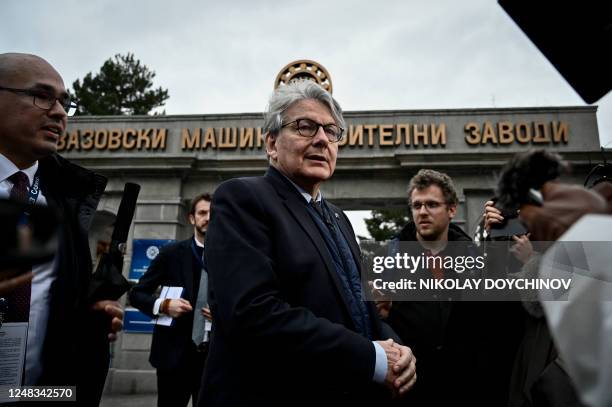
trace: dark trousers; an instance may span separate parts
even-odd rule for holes
[[[169,370],[161,369],[157,369],[158,403],[158,407],[183,407],[187,405],[191,396],[193,399],[192,405],[197,405],[197,399],[202,379],[201,379],[206,359],[207,352],[200,352],[192,351],[176,369]]]

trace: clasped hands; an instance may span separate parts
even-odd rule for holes
[[[416,371],[416,359],[409,347],[398,344],[391,339],[383,341],[375,341],[384,348],[387,358],[387,374],[385,378],[385,386],[390,389],[394,398],[402,397],[415,383],[417,378]]]

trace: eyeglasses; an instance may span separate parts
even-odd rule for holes
[[[429,211],[435,210],[437,209],[444,205],[445,205],[445,203],[434,201],[429,201],[423,202],[415,201],[417,202],[412,202],[410,206],[413,211],[418,211],[424,206],[428,212]]]
[[[58,100],[68,117],[74,115],[78,106],[76,102],[72,101],[69,95],[61,98],[57,98],[52,94],[43,90],[25,89],[19,89],[4,87],[0,86],[0,90],[16,93],[21,93],[31,97],[33,97],[33,104],[37,107],[43,110],[50,110]]]
[[[334,124],[321,124],[309,119],[302,118],[282,125],[282,128],[292,125],[294,126],[300,136],[313,138],[318,131],[319,127],[323,128],[323,130],[328,139],[332,143],[339,142],[343,136],[344,129]]]

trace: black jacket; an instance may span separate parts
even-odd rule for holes
[[[512,362],[520,334],[513,331],[516,326],[521,326],[519,321],[509,321],[508,318],[520,318],[522,314],[519,304],[512,303],[449,301],[393,302],[387,321],[406,345],[411,347],[417,359],[417,383],[405,400],[405,405],[416,406],[448,406],[452,405],[487,406],[506,406]],[[478,253],[477,246],[470,244],[471,238],[457,226],[450,223],[448,236],[450,242],[463,241],[467,243],[466,250]],[[397,237],[402,241],[416,241],[416,226],[411,222],[404,227]]]
[[[153,294],[161,286],[179,286],[184,288],[182,297],[191,303],[192,307],[195,307],[201,273],[201,265],[195,257],[192,248],[193,238],[169,244],[161,248],[159,253],[145,273],[140,279],[137,285],[132,288],[129,298],[132,305],[148,316],[153,317],[153,308],[156,298]],[[168,370],[172,370],[184,365],[184,358],[193,357],[196,347],[192,340],[193,311],[174,320],[173,325],[169,326],[156,325],[153,334],[150,357],[150,362],[154,367]]]
[[[88,239],[88,231],[97,206],[106,185],[106,178],[73,164],[56,154],[39,160],[39,169],[41,188],[50,206],[57,207],[63,219],[56,259],[57,277],[50,289],[51,300],[47,330],[42,352],[43,370],[37,385],[77,386],[77,405],[90,406],[98,405],[102,392],[109,364],[109,346],[107,335],[110,328],[110,319],[97,312],[90,310],[92,305],[87,296],[92,272],[92,265]]]
[[[372,383],[376,353],[370,340],[356,333],[339,279],[324,241],[308,211],[303,196],[279,173],[271,167],[264,177],[243,178],[230,180],[220,185],[214,194],[205,250],[211,291],[210,303],[214,317],[212,338],[199,401],[200,406],[314,405],[318,403],[355,406],[367,403],[380,392],[386,394],[385,389]],[[329,204],[355,259],[360,265],[360,253],[351,226],[343,212]],[[383,337],[373,304],[369,303],[375,338]]]

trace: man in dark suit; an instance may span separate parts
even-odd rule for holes
[[[69,162],[56,154],[58,137],[65,131],[68,115],[74,112],[76,105],[71,101],[60,75],[46,60],[34,55],[7,53],[0,56],[0,197],[14,196],[17,190],[22,190],[18,194],[37,204],[54,206],[62,216],[62,227],[59,233],[59,249],[53,261],[33,268],[32,283],[19,288],[29,304],[25,311],[28,328],[24,380],[25,385],[76,386],[77,405],[98,406],[110,361],[108,340],[115,340],[117,330],[121,330],[123,313],[120,305],[115,301],[105,300],[92,303],[88,296],[92,270],[87,234],[93,215],[106,184],[105,178]]]
[[[171,316],[174,320],[171,326],[155,325],[150,356],[150,362],[157,370],[158,394],[158,406],[186,406],[191,396],[195,402],[198,394],[208,346],[206,342],[196,344],[192,339],[195,303],[199,293],[201,275],[204,271],[203,260],[204,241],[209,219],[211,198],[209,194],[200,194],[192,200],[189,213],[189,220],[194,229],[194,235],[189,239],[168,245],[163,247],[137,285],[130,292],[130,303],[144,313],[152,317],[163,315]],[[160,286],[175,286],[183,288],[182,299],[159,299],[154,294]],[[207,307],[196,311],[203,314],[210,319],[210,312]]]
[[[336,405],[380,405],[389,394],[403,395],[415,382],[415,361],[409,348],[386,339],[393,334],[382,326],[371,303],[364,302],[360,276],[360,254],[352,228],[344,213],[324,199],[318,187],[334,173],[338,148],[345,124],[340,107],[330,94],[313,82],[302,81],[279,87],[272,97],[266,117],[266,149],[271,166],[264,177],[233,179],[220,185],[213,196],[213,211],[205,252],[210,281],[210,302],[214,320],[209,358],[204,373],[199,406],[307,405],[341,403]]]

